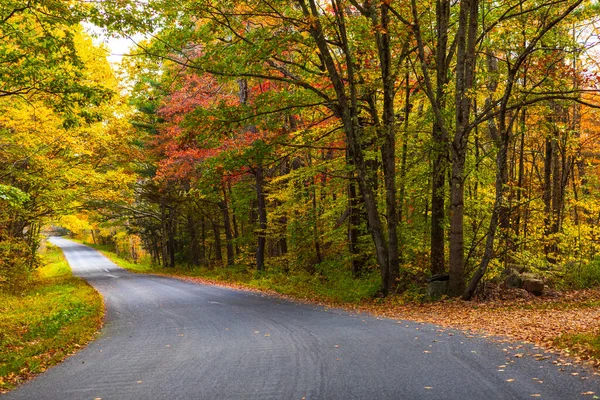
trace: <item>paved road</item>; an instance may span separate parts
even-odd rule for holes
[[[73,399],[322,399],[531,399],[534,394],[546,399],[591,399],[590,390],[600,396],[600,380],[589,371],[566,367],[563,372],[549,360],[537,361],[532,357],[515,358],[513,354],[524,350],[510,350],[514,345],[495,343],[431,325],[387,320],[288,302],[255,294],[196,284],[163,277],[133,274],[121,269],[93,249],[61,238],[53,238],[52,242],[62,247],[74,272],[87,280],[103,294],[107,309],[105,325],[99,338],[75,355],[7,395],[6,399],[64,400]]]

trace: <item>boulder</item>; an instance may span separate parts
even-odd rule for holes
[[[448,288],[448,280],[443,281],[437,280],[429,282],[428,287],[428,297],[432,300],[436,300],[447,294]]]
[[[506,278],[504,282],[508,287],[513,288],[522,288],[523,286],[523,280],[521,276],[517,273],[515,272],[511,272]]]
[[[527,265],[518,264],[514,263],[508,263],[506,268],[520,274],[525,272],[529,269]]]
[[[529,292],[537,296],[541,296],[543,294],[544,290],[544,284],[542,280],[540,279],[532,279],[528,278],[528,279],[523,280],[523,288]]]

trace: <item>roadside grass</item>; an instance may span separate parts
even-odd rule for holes
[[[591,332],[563,335],[556,339],[556,345],[561,348],[565,349],[569,352],[576,354],[587,360],[600,360],[600,331]]]
[[[90,286],[79,278],[73,276],[60,248],[48,244],[41,255],[43,266],[39,268],[25,291],[16,294],[0,292],[0,392],[6,392],[33,375],[44,371],[90,341],[101,326],[103,315],[103,304],[101,296]]]
[[[119,256],[108,246],[85,243],[87,245],[101,251],[105,256],[118,265],[133,272],[202,279],[209,283],[234,285],[244,288],[275,292],[296,298],[337,304],[358,303],[373,298],[379,288],[379,276],[377,272],[367,273],[360,279],[354,279],[350,271],[341,269],[333,263],[323,263],[317,266],[314,274],[303,271],[286,271],[281,267],[269,266],[265,272],[249,271],[246,267],[237,265],[226,267],[218,267],[214,268],[177,266],[173,268],[164,268],[160,266],[152,265],[147,260],[142,260],[136,263]]]

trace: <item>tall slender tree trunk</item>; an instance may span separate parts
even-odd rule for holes
[[[552,243],[553,239],[551,238],[552,230],[552,222],[553,218],[552,211],[552,166],[554,158],[553,156],[554,152],[554,137],[547,137],[545,144],[544,171],[543,196],[544,208],[544,222],[546,239],[545,239],[544,248],[548,262],[552,262],[555,260],[552,255],[554,252],[554,248]]]
[[[258,272],[264,270],[265,255],[266,235],[267,224],[266,201],[264,191],[264,171],[262,166],[258,166],[255,171],[255,185],[257,197],[258,228],[256,232],[257,236],[256,264]]]
[[[432,275],[442,274],[446,270],[445,255],[445,191],[448,160],[448,140],[437,120],[433,125],[432,135],[433,147],[432,159],[431,216],[430,270]],[[450,1],[444,0],[437,0],[436,5],[436,84],[435,101],[439,110],[444,110],[446,106],[446,88],[449,73],[447,61],[448,43],[448,33],[450,17]]]
[[[456,104],[456,123],[454,139],[450,150],[452,163],[450,197],[450,271],[449,294],[455,296],[462,295],[465,289],[464,262],[464,196],[465,164],[469,133],[469,126],[472,104],[471,93],[474,83],[475,62],[476,54],[475,50],[478,22],[478,0],[463,0],[460,4],[458,27],[456,39],[457,43]]]
[[[227,260],[227,265],[231,266],[235,263],[235,259],[233,241],[233,235],[230,218],[229,209],[229,200],[227,194],[227,190],[225,184],[223,184],[222,187],[223,200],[219,202],[219,207],[223,215],[224,227],[226,238]]]
[[[238,242],[237,244],[237,240],[239,237],[239,232],[238,227],[235,206],[234,208],[232,203],[232,210],[231,214],[232,218],[233,236],[236,243],[235,246],[235,252],[238,257],[239,257],[240,253],[240,248]],[[228,183],[227,188],[230,200],[231,199],[233,198],[232,191],[230,183]]]
[[[229,213],[228,209],[229,209],[225,190],[223,189],[224,199],[218,203],[218,205],[222,213],[223,220],[224,224],[223,224],[225,232],[226,241],[227,263],[228,267],[234,265],[235,261],[234,249],[233,242],[233,236],[231,226]]]
[[[211,220],[213,231],[214,239],[215,255],[215,259],[218,263],[222,263],[223,260],[222,251],[221,230],[220,229],[219,219],[216,215],[215,218]]]
[[[405,217],[404,212],[406,200],[406,186],[407,164],[408,143],[409,133],[409,120],[411,108],[410,99],[410,74],[408,71],[405,76],[405,101],[403,126],[402,145],[401,156],[400,179],[398,215],[398,219],[400,226],[399,240],[400,252],[400,258],[399,262],[402,264],[405,262],[404,257],[404,250],[406,237],[401,227],[406,226],[404,219]]]
[[[360,234],[361,217],[358,197],[355,183],[350,178],[348,185],[348,205],[349,209],[348,228],[348,246],[352,259],[352,268],[353,276],[357,277],[361,274],[364,268],[364,258],[360,251],[358,241]]]

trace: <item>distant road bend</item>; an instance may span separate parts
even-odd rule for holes
[[[293,303],[256,294],[197,284],[170,278],[130,273],[118,267],[95,250],[62,238],[51,238],[52,242],[62,248],[74,272],[88,281],[104,296],[107,310],[105,325],[99,338],[72,357],[5,396],[7,400],[130,399],[368,399],[548,399],[592,399],[594,394],[600,396],[600,380],[589,371],[568,367],[562,372],[549,360],[537,361],[530,357],[517,358],[503,349],[507,344],[494,343],[481,338],[469,338],[457,331],[449,332],[433,325],[394,321]]]

